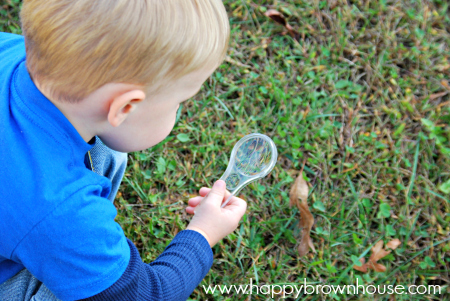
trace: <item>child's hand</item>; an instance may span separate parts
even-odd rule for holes
[[[194,230],[204,235],[212,248],[216,243],[236,229],[240,220],[245,213],[247,205],[245,201],[237,197],[233,196],[229,203],[224,208],[220,208],[221,204],[230,194],[226,189],[226,183],[222,180],[218,180],[211,189],[204,187],[200,189],[200,196],[190,199],[188,203],[189,205],[186,209],[187,213],[194,214],[194,216],[186,229]]]

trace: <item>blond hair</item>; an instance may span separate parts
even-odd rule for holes
[[[191,72],[209,66],[216,66],[224,59],[229,37],[229,23],[222,0],[46,0],[24,0],[21,12],[22,29],[25,37],[27,67],[33,79],[46,88],[51,97],[61,101],[78,102],[105,84],[113,82],[141,85],[145,87],[163,85],[167,81],[176,79]]]

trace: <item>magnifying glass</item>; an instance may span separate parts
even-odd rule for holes
[[[223,208],[231,199],[235,195],[243,188],[250,183],[262,178],[269,174],[277,162],[277,157],[278,155],[276,146],[272,139],[263,134],[258,133],[254,133],[245,136],[238,141],[234,147],[226,170],[220,179],[225,181],[227,190],[231,191],[231,194],[220,207]]]

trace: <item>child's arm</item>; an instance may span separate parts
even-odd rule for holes
[[[202,201],[190,206],[195,206],[195,215],[186,230],[179,232],[162,254],[153,262],[149,264],[143,263],[136,248],[132,242],[128,240],[131,252],[130,261],[126,270],[119,280],[106,290],[92,297],[83,300],[95,301],[106,300],[114,301],[133,300],[186,300],[208,272],[212,264],[213,257],[211,247],[228,234],[235,230],[246,209],[246,202],[236,197],[224,208],[219,208],[226,195],[224,181],[217,181],[207,197],[202,198]],[[203,194],[208,190],[203,189]]]
[[[116,301],[173,300],[186,300],[192,292],[198,285],[208,272],[212,264],[213,258],[211,249],[203,237],[195,231],[186,230],[179,232],[161,255],[156,260],[149,264],[145,264],[142,260],[137,249],[129,239],[128,242],[131,253],[129,264],[126,270],[119,280],[106,290],[92,297],[82,300],[97,301]]]

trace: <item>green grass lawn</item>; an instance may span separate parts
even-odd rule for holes
[[[134,241],[146,263],[154,260],[177,233],[185,228],[191,217],[184,212],[188,199],[197,194],[200,187],[210,185],[224,173],[232,147],[244,135],[255,132],[263,133],[275,140],[279,153],[278,162],[271,174],[264,179],[245,188],[240,194],[248,203],[248,210],[237,230],[215,246],[213,268],[191,296],[191,300],[272,300],[269,295],[206,294],[201,285],[228,284],[278,284],[300,285],[305,277],[310,284],[362,284],[443,285],[442,295],[396,295],[395,300],[449,300],[450,286],[450,10],[448,1],[386,0],[274,1],[224,0],[231,22],[231,37],[228,58],[204,85],[201,92],[182,106],[175,128],[163,142],[146,151],[129,154],[129,166],[116,202],[119,222],[130,239]],[[298,209],[289,207],[289,190],[305,159],[304,177],[310,185],[309,205],[315,220],[311,235],[316,251],[299,258],[297,250],[301,230]],[[380,239],[387,242],[397,237],[403,244],[379,262],[386,266],[386,271],[362,273],[352,268],[354,262],[370,256],[372,246]],[[20,33],[17,17],[20,1],[2,0],[0,6],[0,30]],[[388,295],[381,296],[341,294],[329,295],[313,294],[287,300],[394,300]],[[299,34],[299,42],[284,32],[284,28],[263,14],[269,8],[280,10]]]

